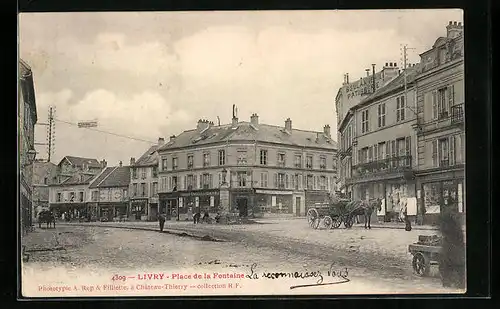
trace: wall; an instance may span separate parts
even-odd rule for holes
[[[145,196],[149,198],[156,198],[157,194],[153,196],[153,183],[156,183],[159,191],[159,169],[156,165],[157,171],[157,176],[153,178],[153,166],[140,166],[136,167],[131,167],[131,181],[129,187],[130,197],[139,197],[141,193],[141,184],[144,183],[146,188]],[[137,178],[133,178],[133,169],[137,170],[136,174]],[[137,187],[137,192],[134,192],[134,183]],[[143,172],[146,172],[143,179]]]
[[[89,192],[88,185],[84,184],[77,184],[79,185],[67,186],[49,186],[49,200],[50,204],[65,203],[70,203],[69,199],[70,197],[70,192],[75,192],[75,198],[74,203],[83,203],[89,201],[90,192]],[[80,192],[84,192],[84,198],[83,202],[79,200]],[[61,193],[61,201],[57,203],[57,193]]]
[[[99,201],[100,203],[105,202],[124,202],[128,201],[128,187],[117,187],[113,188],[99,188],[98,193],[99,191]]]

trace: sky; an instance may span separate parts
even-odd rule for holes
[[[39,124],[47,122],[49,105],[55,107],[55,146],[51,161],[57,164],[66,155],[106,159],[109,165],[128,164],[131,157],[137,158],[161,137],[168,141],[169,137],[196,127],[197,119],[207,119],[217,124],[219,116],[222,125],[231,122],[233,104],[237,105],[239,121],[249,121],[251,114],[258,113],[260,123],[283,125],[286,118],[291,118],[293,128],[320,131],[329,123],[335,140],[337,125],[334,100],[346,72],[352,81],[365,76],[365,69],[375,62],[377,70],[387,62],[397,62],[402,66],[401,46],[406,43],[409,48],[409,63],[418,63],[420,54],[430,48],[437,38],[446,35],[446,26],[450,20],[463,22],[463,12],[459,10],[400,10],[366,11],[274,11],[220,12],[105,12],[79,13],[20,13],[19,18],[19,56],[32,67]],[[79,128],[74,123],[96,119],[100,132]],[[37,125],[35,131],[36,143],[45,143],[47,136],[46,126]],[[47,158],[47,146],[37,145],[38,158]],[[126,138],[101,132],[103,131],[130,137]]]

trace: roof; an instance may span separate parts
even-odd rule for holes
[[[88,184],[91,180],[91,179],[95,177],[94,175],[80,174],[75,174],[60,183],[57,185],[79,185]]]
[[[96,159],[80,157],[70,156],[66,156],[60,161],[59,165],[65,159],[67,159],[70,163],[71,164],[75,166],[83,166],[83,164],[85,164],[89,167],[101,167],[101,166],[100,162]]]
[[[271,143],[304,147],[324,148],[333,150],[337,149],[337,143],[327,136],[322,132],[309,131],[293,129],[291,133],[286,132],[283,127],[263,124],[259,124],[255,126],[248,122],[240,122],[233,128],[231,124],[218,126],[212,126],[207,129],[200,132],[196,129],[184,131],[172,141],[167,143],[158,149],[158,151],[187,147],[197,145],[204,145],[229,141],[254,141]]]
[[[394,91],[404,87],[404,79],[405,81],[404,73],[400,74],[385,85],[376,90],[374,93],[363,99],[360,103],[353,107],[354,109],[365,105],[377,99],[389,94]],[[419,64],[415,64],[417,65],[407,68],[406,81],[407,85],[413,83],[418,73],[418,70],[420,66]]]
[[[155,146],[151,146],[133,165],[134,166],[150,166],[157,165],[158,163],[158,152],[157,154],[158,145],[153,145]]]
[[[123,166],[121,167],[108,167],[90,184],[89,188],[117,187],[121,187],[128,186],[130,182],[130,166]]]
[[[24,60],[20,59],[19,60],[19,75],[21,78],[25,78],[31,76],[32,72],[31,68]]]
[[[27,101],[31,106],[30,110],[35,123],[37,121],[37,117],[36,102],[34,85],[33,78],[32,70],[30,66],[23,60],[19,58],[19,82],[20,82],[19,86],[22,91],[25,98],[25,102]]]

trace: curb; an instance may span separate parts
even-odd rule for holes
[[[145,227],[123,226],[109,225],[87,224],[71,223],[73,224],[58,224],[61,226],[86,226],[106,228],[113,228],[122,229],[135,230],[150,231],[169,234],[181,237],[187,237],[196,239],[202,241],[225,242],[226,240],[221,239],[217,239],[213,237],[206,234],[202,236],[196,235],[191,233],[187,233],[185,230],[177,229],[164,229],[162,232],[156,229]]]

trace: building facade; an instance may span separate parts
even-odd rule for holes
[[[19,178],[19,188],[20,226],[25,230],[32,226],[33,200],[33,164],[35,159],[36,153],[34,146],[34,127],[37,120],[37,113],[34,87],[33,74],[29,65],[20,59],[19,66],[18,108],[18,140],[19,162],[20,177]]]
[[[48,162],[44,160],[36,160],[33,166],[33,219],[37,218],[38,214],[41,210],[49,208],[49,185],[55,184],[57,181],[57,167],[54,163]]]
[[[352,151],[354,158],[349,177],[345,177],[345,182],[352,190],[352,198],[356,200],[362,200],[374,198],[381,198],[383,202],[382,210],[377,213],[379,220],[388,221],[397,221],[402,207],[400,201],[404,199],[409,202],[408,213],[411,217],[416,215],[416,199],[414,171],[417,165],[416,147],[417,143],[417,138],[413,128],[417,118],[415,78],[418,66],[412,66],[402,72],[392,80],[364,99],[357,105],[352,108],[352,122],[355,128],[354,133]]]
[[[336,143],[331,138],[329,125],[325,126],[322,132],[305,131],[292,128],[292,120],[286,119],[284,127],[260,124],[257,115],[253,114],[249,122],[242,122],[233,114],[232,124],[216,126],[207,120],[200,120],[196,129],[185,131],[178,136],[172,136],[169,142],[157,150],[160,158],[159,185],[160,212],[170,215],[178,211],[182,213],[190,209],[205,209],[211,212],[223,211],[238,212],[240,216],[258,215],[267,212],[305,215],[307,204],[324,201],[327,193],[335,190],[336,176]]]
[[[100,163],[97,159],[80,157],[70,156],[65,156],[60,161],[57,166],[57,182],[62,183],[67,179],[71,178],[75,174],[96,175],[102,171],[107,165],[107,162],[103,159]]]
[[[134,220],[156,220],[158,213],[158,184],[159,158],[157,150],[160,146],[164,145],[164,138],[158,138],[158,144],[151,146],[137,161],[135,158],[131,158],[130,162],[131,176],[129,192],[130,192],[130,215],[129,219]]]
[[[120,162],[119,166],[106,168],[91,181],[88,187],[89,191],[90,199],[87,205],[90,216],[102,221],[111,221],[122,220],[129,216],[129,209],[130,201],[129,196],[130,176],[130,166],[122,166],[122,162]]]
[[[451,21],[447,27],[447,36],[438,38],[431,49],[421,54],[421,69],[417,78],[418,125],[416,129],[418,133],[418,155],[417,180],[418,205],[423,222],[435,222],[439,213],[444,209],[452,208],[457,213],[465,214],[465,138],[464,117],[465,113],[463,24]]]
[[[357,131],[356,122],[354,117],[353,108],[368,97],[373,94],[375,90],[384,86],[396,77],[399,73],[399,69],[396,63],[392,62],[388,62],[380,71],[374,72],[376,67],[372,66],[372,75],[369,75],[369,70],[367,70],[367,76],[354,81],[349,81],[349,74],[345,74],[342,86],[338,91],[335,100],[335,105],[337,117],[337,139],[339,143],[338,160],[339,183],[338,184],[339,189],[348,196],[352,196],[352,185],[346,184],[346,179],[351,178],[356,153],[353,153],[353,146],[356,142],[355,137]]]

